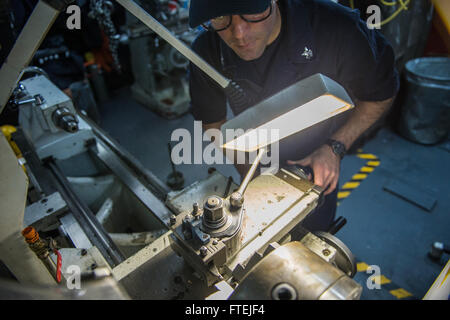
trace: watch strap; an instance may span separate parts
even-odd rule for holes
[[[337,140],[331,139],[327,139],[326,144],[330,146],[333,152],[340,157],[341,160],[344,156],[346,152],[346,148],[344,144],[341,142]]]

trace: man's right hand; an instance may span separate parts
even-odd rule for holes
[[[340,159],[332,150],[328,145],[323,145],[311,154],[305,158],[300,160],[295,161],[289,160],[287,162],[288,165],[296,165],[307,166],[311,167],[314,173],[314,183],[320,186],[324,189],[324,196],[329,194],[336,189],[338,182],[339,178],[340,164]]]

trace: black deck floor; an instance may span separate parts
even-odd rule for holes
[[[427,256],[433,242],[438,241],[450,244],[450,200],[449,193],[450,171],[450,156],[448,142],[434,146],[424,146],[410,142],[387,129],[382,129],[377,136],[363,146],[362,153],[376,156],[379,162],[367,176],[338,206],[338,216],[344,216],[349,222],[336,234],[351,250],[359,262],[359,271],[355,278],[364,288],[361,299],[367,300],[380,299],[422,299],[450,257],[446,254],[439,263],[431,261]],[[131,99],[129,90],[121,90],[112,97],[110,101],[101,106],[102,119],[100,126],[164,182],[171,170],[167,145],[171,138],[171,134],[175,129],[186,128],[193,132],[193,118],[189,113],[175,120],[164,119]],[[340,186],[351,179],[370,160],[360,158],[356,155],[349,155],[342,161]],[[181,165],[176,168],[183,173],[186,186],[207,176],[208,165]],[[373,274],[364,271],[366,265],[378,266],[382,276],[380,289],[369,289],[367,283]],[[235,181],[239,181],[239,176],[232,165],[215,165],[214,167],[226,176],[232,176]],[[436,202],[431,210],[427,211],[416,204],[401,197],[403,192],[408,192],[410,197],[430,203]],[[397,195],[384,189],[395,184],[399,191]]]

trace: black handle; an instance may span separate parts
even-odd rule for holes
[[[344,217],[340,216],[335,220],[327,232],[333,235],[337,233],[347,222],[347,221]]]

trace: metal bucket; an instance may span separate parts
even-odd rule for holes
[[[429,57],[427,58],[420,58],[408,61],[405,66],[404,90],[404,94],[402,106],[402,111],[399,124],[399,132],[407,139],[423,144],[435,144],[447,137],[450,126],[450,58],[440,57]]]

